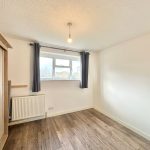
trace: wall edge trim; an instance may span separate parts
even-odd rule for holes
[[[66,114],[75,112],[84,110],[93,108],[93,106],[89,106],[85,107],[81,107],[69,110],[65,111],[55,112],[53,114],[53,112],[49,114],[47,114],[47,118],[57,116]]]
[[[137,134],[150,141],[150,135],[147,134],[141,130],[137,128],[132,125],[125,122],[117,118],[112,116],[112,115],[108,113],[103,110],[99,109],[98,107],[94,107],[94,109],[101,113],[105,115],[111,119],[119,123],[125,127],[131,130]]]

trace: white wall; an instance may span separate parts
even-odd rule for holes
[[[98,97],[94,104],[97,109],[111,117],[116,120],[122,123],[132,129],[144,136],[150,139],[150,80],[150,35],[146,35],[141,37],[130,40],[113,47],[104,50],[100,52],[98,58],[99,63],[98,71],[99,69],[98,80],[98,89],[97,93]]]
[[[150,139],[150,118],[149,120],[150,112],[150,54],[150,35],[145,35],[145,36],[131,40],[97,53],[92,53],[90,56],[89,89],[79,89],[79,81],[52,81],[42,82],[42,93],[46,93],[46,107],[45,109],[49,116],[84,109],[89,107],[93,107],[93,102],[95,108],[104,113],[142,135]],[[13,49],[9,51],[9,78],[12,82],[13,85],[18,84],[28,84],[29,88],[15,89],[12,90],[12,95],[26,95],[31,94],[32,67],[32,48],[28,45],[30,41],[27,41],[19,39],[15,39],[7,36],[8,41],[10,42],[13,47]],[[54,110],[48,110],[49,107],[54,107]]]
[[[94,65],[94,54],[91,54],[90,57],[89,87],[88,89],[83,89],[79,88],[79,81],[43,81],[42,84],[42,89],[41,93],[45,93],[46,97],[46,111],[48,114],[48,116],[55,115],[68,112],[74,111],[91,107],[93,107],[93,101],[94,79],[95,72]],[[29,85],[29,88],[12,89],[12,96],[21,95],[25,95],[32,94],[31,91],[32,69],[32,49],[29,45],[30,41],[27,41],[10,37],[7,36],[8,41],[10,42],[13,47],[13,48],[9,53],[9,69],[9,80],[13,81],[12,82],[12,85],[21,84]],[[54,109],[47,110],[51,107],[54,107]]]

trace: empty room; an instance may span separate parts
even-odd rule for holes
[[[150,0],[0,0],[0,150],[150,150]]]

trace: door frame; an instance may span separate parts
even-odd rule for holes
[[[4,96],[3,95],[4,100],[4,133],[1,138],[0,141],[0,150],[2,150],[5,143],[7,139],[8,135],[8,125],[9,117],[8,102],[8,48],[12,48],[11,46],[1,34],[0,35],[0,46],[3,51],[3,67],[4,65],[3,72],[4,70],[3,76],[4,74],[3,80],[4,86],[3,88],[4,92],[3,90]]]

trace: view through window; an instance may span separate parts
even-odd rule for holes
[[[40,57],[40,76],[41,80],[80,80],[81,73],[80,62],[80,57],[78,56],[74,56],[58,55],[49,53],[41,52]]]

